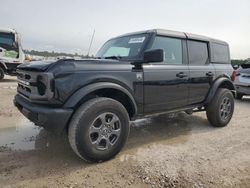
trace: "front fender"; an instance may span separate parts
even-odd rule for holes
[[[229,78],[225,77],[221,77],[217,79],[213,82],[213,83],[206,98],[205,103],[206,104],[210,103],[210,102],[213,98],[214,97],[217,90],[219,88],[222,86],[224,87],[222,88],[227,88],[233,92],[235,91],[235,88],[233,83]]]
[[[127,95],[131,101],[132,102],[135,113],[137,113],[137,106],[134,98],[132,94],[126,89],[118,84],[114,83],[106,82],[97,82],[99,83],[94,83],[83,87],[75,92],[66,102],[64,105],[64,108],[74,108],[84,97],[93,92],[102,89],[115,89],[120,91]]]

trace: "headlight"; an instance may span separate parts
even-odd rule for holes
[[[44,94],[45,96],[46,90],[46,83],[45,85],[46,81],[45,78],[40,75],[37,77],[37,87],[39,95],[43,96]]]

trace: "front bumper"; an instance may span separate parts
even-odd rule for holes
[[[72,114],[73,114],[73,110],[71,109],[55,108],[42,105],[34,104],[30,102],[22,97],[18,95],[16,95],[14,99],[14,104],[24,116],[37,125],[45,128],[46,130],[59,134],[63,133],[63,132],[67,125]]]
[[[17,74],[16,69],[18,68],[16,67],[20,65],[20,63],[4,63],[5,69],[5,73],[11,76],[16,76]]]

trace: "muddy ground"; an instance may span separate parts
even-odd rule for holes
[[[13,106],[12,101],[15,93],[16,83],[15,79],[10,77],[0,83],[0,187],[250,187],[250,98],[245,98],[241,101],[236,101],[236,107],[234,116],[229,126],[222,128],[213,128],[208,123],[204,112],[197,113],[190,116],[184,113],[172,114],[138,121],[132,124],[131,133],[125,148],[114,159],[107,162],[96,164],[89,164],[79,159],[72,151],[67,141],[66,136],[58,137],[50,134],[42,129],[35,126],[21,115]]]

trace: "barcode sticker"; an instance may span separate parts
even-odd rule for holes
[[[136,38],[131,38],[128,43],[143,43],[145,39],[145,37],[140,37]]]

